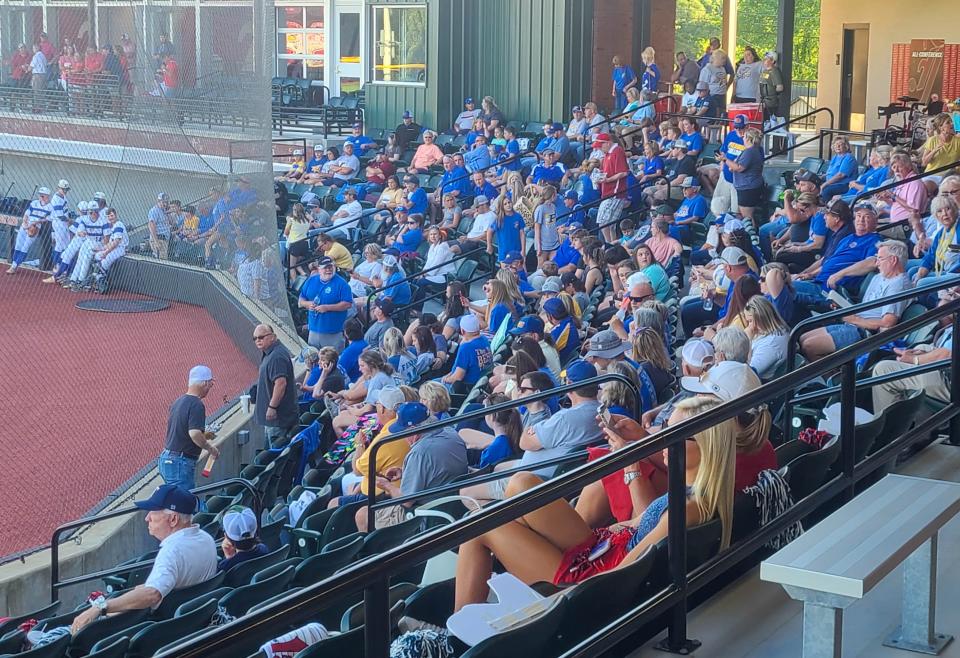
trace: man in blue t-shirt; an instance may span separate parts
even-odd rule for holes
[[[331,346],[339,352],[344,346],[343,328],[347,318],[348,311],[353,301],[353,295],[347,282],[336,274],[336,267],[332,258],[325,256],[318,261],[318,272],[310,276],[300,289],[298,307],[308,309],[308,345],[318,348]]]
[[[696,222],[702,222],[708,213],[707,203],[705,198],[699,194],[700,184],[693,176],[687,176],[681,184],[683,196],[683,201],[674,215],[674,221],[670,227],[670,236],[685,243],[692,235],[690,225]]]
[[[540,185],[549,184],[553,186],[557,189],[561,188],[561,183],[566,173],[564,166],[559,163],[559,154],[551,148],[543,152],[543,161],[533,167],[531,174],[527,179],[527,183]]]
[[[564,238],[553,258],[558,267],[559,273],[568,272],[575,272],[582,263],[582,255],[573,244],[573,237],[576,232],[582,230],[582,225],[576,222],[572,222],[567,224],[558,226],[558,231]]]
[[[473,386],[480,378],[484,370],[488,368],[492,362],[492,356],[489,340],[480,334],[480,328],[479,321],[475,315],[470,313],[460,318],[461,344],[457,351],[453,368],[449,374],[440,379],[452,391],[463,390]]]
[[[419,179],[416,175],[408,174],[403,180],[407,192],[404,206],[410,214],[417,213],[425,215],[428,213],[429,201],[426,192],[421,188]]]
[[[726,162],[728,160],[736,160],[743,149],[744,142],[743,134],[748,124],[747,115],[740,114],[735,117],[733,123],[733,129],[727,133],[716,155],[720,165],[720,172],[710,205],[711,212],[718,217],[725,213],[738,211],[738,204],[736,190],[733,184],[733,175]]]
[[[362,124],[357,122],[352,125],[352,134],[345,139],[345,143],[350,143],[353,145],[354,153],[357,157],[363,157],[367,152],[377,148],[377,143],[369,137],[363,134],[362,129]]]
[[[821,295],[823,291],[842,287],[856,291],[865,275],[875,269],[876,265],[877,244],[882,238],[876,231],[878,220],[878,212],[875,206],[867,201],[856,206],[854,216],[854,233],[842,239],[832,255],[825,259],[821,259],[799,274],[794,277],[796,291],[813,295]]]

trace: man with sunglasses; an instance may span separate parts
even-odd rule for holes
[[[793,224],[802,224],[809,219],[800,215],[795,206],[795,200],[804,193],[814,193],[819,198],[821,180],[818,175],[805,169],[798,169],[794,174],[793,178],[795,190],[788,190],[784,191],[783,207],[776,210],[768,222],[759,228],[759,237],[761,249],[767,260],[773,260],[773,243],[778,239],[785,236],[788,228]]]
[[[825,244],[828,231],[825,214],[820,205],[820,198],[816,194],[806,192],[800,194],[794,206],[795,219],[799,220],[790,225],[781,238],[773,241],[771,247],[775,252],[774,260],[794,266],[794,271],[807,267],[813,263]]]
[[[258,373],[255,401],[254,420],[264,428],[264,433],[267,449],[281,447],[287,443],[295,430],[299,418],[297,398],[297,387],[294,381],[294,373],[291,354],[279,341],[272,326],[264,324],[255,326],[253,334],[254,345],[263,353]]]
[[[646,301],[655,299],[655,293],[649,278],[642,273],[635,273],[627,280],[628,294],[624,299],[619,310],[609,321],[609,327],[621,340],[629,340],[630,334],[630,328],[633,321],[634,314]]]

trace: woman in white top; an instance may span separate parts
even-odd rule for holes
[[[442,235],[438,226],[432,225],[427,230],[426,235],[429,245],[423,269],[428,271],[423,276],[419,284],[425,295],[436,293],[445,289],[447,282],[447,275],[453,275],[456,271],[456,265],[450,262],[455,255],[449,244],[442,239]]]
[[[735,76],[735,85],[733,99],[733,103],[756,103],[759,96],[759,81],[762,65],[756,52],[753,47],[747,46],[744,51],[743,59],[738,65]]]
[[[755,295],[746,304],[744,310],[747,325],[745,330],[751,341],[749,364],[757,373],[762,381],[768,381],[785,371],[790,329],[771,302],[761,295]]]
[[[367,287],[377,287],[372,280],[380,277],[382,273],[382,266],[380,262],[382,251],[378,244],[372,243],[366,245],[363,251],[363,260],[354,267],[349,284],[353,295],[360,305],[365,307],[367,299]]]

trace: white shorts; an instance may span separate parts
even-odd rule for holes
[[[711,200],[710,211],[716,218],[727,212],[732,212],[736,213],[738,210],[738,199],[736,189],[731,182],[727,181],[721,172]]]

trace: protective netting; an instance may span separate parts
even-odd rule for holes
[[[254,1],[217,3],[94,2],[63,0],[0,5],[0,320],[0,415],[6,422],[0,433],[0,555],[43,544],[56,523],[82,515],[154,458],[163,447],[167,405],[186,388],[186,371],[196,363],[210,364],[219,383],[207,402],[208,413],[252,383],[256,369],[207,309],[176,302],[164,311],[133,316],[86,313],[73,306],[86,295],[137,296],[152,286],[128,278],[145,276],[136,259],[162,259],[172,264],[158,280],[163,298],[188,299],[178,287],[195,285],[196,278],[183,276],[184,268],[216,270],[226,293],[256,316],[281,324],[290,318],[278,245],[271,168],[270,76],[274,33],[272,3]],[[18,264],[13,275],[5,274],[11,262]]]

